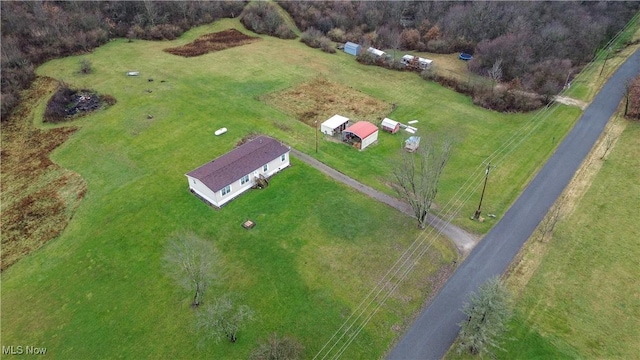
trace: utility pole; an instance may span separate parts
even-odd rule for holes
[[[481,212],[481,207],[486,187],[491,166],[490,163],[489,163],[485,172],[485,178],[483,187],[480,200],[479,205],[474,215],[473,219],[478,220],[480,216]]]

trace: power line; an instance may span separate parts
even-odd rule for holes
[[[387,284],[402,271],[400,277],[386,293],[361,324],[357,326],[355,331],[332,358],[339,358],[346,350],[399,285],[413,269],[417,263],[431,246],[442,230],[435,230],[435,227],[429,227],[429,231],[423,230],[401,255],[382,278],[360,303],[357,307],[314,357],[316,360],[327,348],[325,355],[321,359],[327,358],[338,344],[356,324],[383,291]],[[483,161],[482,165],[478,166],[445,205],[441,213],[446,216],[437,218],[441,229],[450,224],[480,185],[478,180],[482,178],[482,170],[485,162],[499,164],[512,152],[531,136],[548,117],[558,109],[548,104],[539,111],[504,143]],[[584,77],[585,69],[590,69],[596,60],[597,55],[583,70],[576,78]],[[418,253],[414,258],[415,253],[428,239],[428,242]],[[620,36],[626,28],[617,33],[616,37]],[[342,335],[335,337],[342,331]],[[639,12],[634,18],[640,16]],[[359,314],[354,318],[355,313]],[[366,302],[366,306],[361,308]]]

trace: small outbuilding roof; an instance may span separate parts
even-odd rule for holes
[[[363,139],[378,131],[378,127],[369,122],[365,121],[360,121],[349,127],[344,130],[346,132],[350,132],[354,134],[360,138]]]
[[[384,118],[381,124],[381,126],[391,128],[395,128],[399,123],[396,121],[392,120],[388,118]]]
[[[349,121],[349,118],[339,115],[336,114],[321,124],[321,125],[334,129],[345,123]]]
[[[260,136],[244,144],[188,173],[186,175],[199,180],[214,192],[221,190],[221,189],[273,160],[278,157],[290,151],[289,148],[273,138],[266,136]]]
[[[385,52],[381,50],[371,47],[370,47],[366,50],[369,52],[377,56],[381,56],[385,55]]]

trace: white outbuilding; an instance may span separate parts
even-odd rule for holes
[[[382,129],[392,134],[394,134],[399,131],[400,127],[400,123],[391,119],[387,118],[384,118],[381,124]]]
[[[366,50],[370,53],[379,58],[379,57],[383,57],[387,55],[386,54],[384,51],[371,47],[370,47]]]
[[[321,132],[327,135],[333,136],[340,133],[348,126],[349,118],[336,114],[321,124]]]

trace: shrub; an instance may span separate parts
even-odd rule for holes
[[[336,51],[330,39],[323,35],[321,31],[314,28],[310,27],[302,33],[300,41],[313,48],[319,48],[323,51],[329,53],[335,53]]]
[[[89,74],[93,72],[93,69],[91,61],[87,59],[81,59],[80,62],[80,73],[85,74]]]
[[[322,37],[320,40],[320,47],[322,51],[333,54],[334,53],[336,53],[336,50],[333,44],[330,39],[326,37]]]
[[[270,35],[286,39],[291,39],[296,37],[292,30],[287,25],[277,9],[276,5],[265,2],[257,2],[255,5],[246,7],[243,11],[240,17],[241,23],[248,29],[257,33]]]
[[[484,89],[482,90],[477,90],[473,95],[473,103],[482,107],[502,112],[522,112],[531,111],[541,107],[543,105],[541,96],[524,92],[504,89],[498,89],[490,90]]]
[[[365,50],[364,50],[360,52],[360,53],[356,58],[357,61],[363,64],[368,65],[375,65],[377,61],[377,60],[376,56],[372,54]]]
[[[327,34],[327,35],[332,41],[339,42],[345,42],[345,31],[340,28],[332,28]]]
[[[251,360],[276,360],[280,359],[287,360],[298,360],[303,358],[304,352],[304,347],[294,339],[286,336],[284,337],[278,337],[278,335],[274,333],[265,341],[260,344],[252,353],[250,357]]]
[[[300,41],[313,48],[319,48],[321,44],[320,45],[322,36],[323,38],[323,33],[320,31],[312,27],[310,27],[301,34],[301,38]]]
[[[284,39],[293,39],[297,37],[295,33],[289,28],[289,26],[284,23],[280,25],[279,25],[275,32],[276,37]]]

